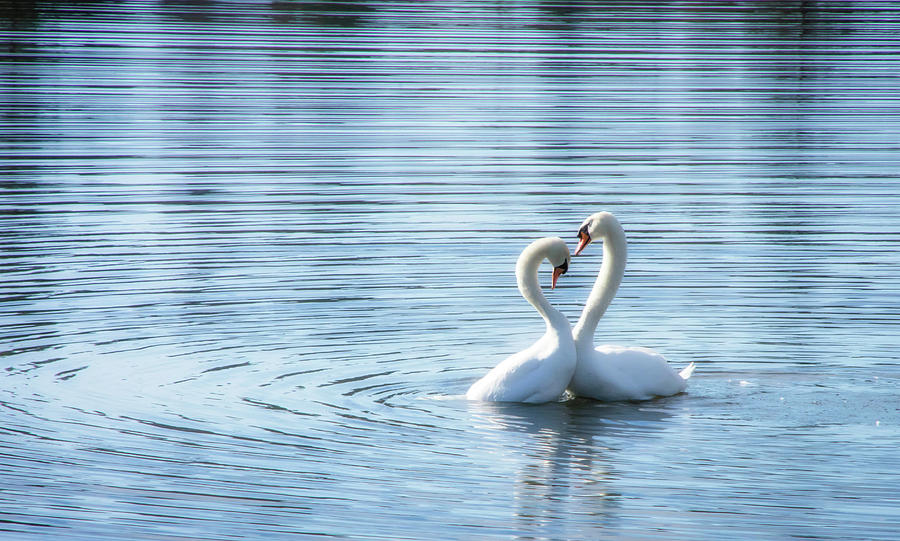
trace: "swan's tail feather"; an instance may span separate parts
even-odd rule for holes
[[[688,366],[678,373],[682,379],[687,380],[692,374],[695,368],[695,363],[691,362]]]

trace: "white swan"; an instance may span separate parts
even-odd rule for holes
[[[694,369],[693,362],[679,373],[670,367],[662,355],[646,348],[605,345],[594,348],[593,336],[599,321],[614,297],[624,274],[627,248],[625,233],[616,217],[607,211],[591,215],[584,221],[578,233],[579,243],[574,254],[579,255],[594,239],[603,239],[603,257],[599,274],[573,332],[577,354],[577,366],[568,389],[577,396],[588,397],[604,401],[643,400],[680,393],[687,387],[687,381]]]
[[[555,288],[558,277],[567,271],[571,253],[564,241],[556,236],[536,240],[524,249],[517,261],[516,272],[518,287],[523,297],[531,303],[544,319],[546,324],[546,333],[529,348],[509,356],[468,389],[465,397],[470,400],[539,403],[557,400],[564,392],[571,379],[576,363],[576,353],[570,325],[565,316],[551,305],[544,295],[538,281],[538,270],[545,257],[554,266],[551,285]]]

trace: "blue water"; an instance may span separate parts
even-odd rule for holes
[[[0,363],[0,539],[237,539],[327,537],[362,539],[896,539],[900,530],[900,363],[900,2],[766,2],[596,3],[200,2],[16,2],[0,9]],[[493,365],[541,335],[544,323],[515,290],[514,259],[532,239],[554,234],[572,242],[583,218],[601,209],[616,213],[629,236],[629,261],[623,285],[597,331],[597,341],[653,347],[679,366],[698,364],[686,394],[648,402],[607,404],[582,399],[537,406],[470,403],[460,396]],[[600,250],[593,246],[547,295],[574,323],[600,266]]]

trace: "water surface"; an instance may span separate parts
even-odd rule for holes
[[[900,441],[898,240],[900,236],[900,6],[890,2],[457,3],[132,2],[20,3],[0,10],[3,51],[0,61],[0,329],[3,381],[0,387],[0,537],[63,536],[67,539],[232,539],[307,535],[369,539],[719,539],[724,534],[745,538],[891,539],[900,527],[900,475],[893,470]],[[623,286],[597,332],[597,341],[648,346],[663,352],[675,366],[698,363],[687,394],[638,404],[604,404],[582,399],[537,406],[468,403],[460,395],[491,366],[538,338],[544,325],[515,289],[514,258],[534,238],[555,234],[573,242],[582,218],[601,209],[617,213],[629,236],[629,264]],[[600,249],[592,246],[548,296],[574,323],[600,264]]]

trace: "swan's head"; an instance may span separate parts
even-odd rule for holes
[[[578,256],[594,240],[604,238],[607,232],[614,227],[620,228],[618,221],[613,214],[606,212],[598,212],[585,219],[580,228],[577,235],[580,240],[573,255]]]
[[[556,238],[549,244],[546,256],[553,267],[551,289],[555,289],[559,277],[567,272],[571,258],[571,255],[568,247],[562,239]]]
[[[516,275],[521,290],[523,283],[528,283],[537,278],[537,274],[543,261],[548,260],[553,267],[551,288],[555,288],[558,278],[567,272],[571,259],[570,251],[564,240],[558,237],[545,237],[534,241],[522,251],[517,261],[516,268]]]

